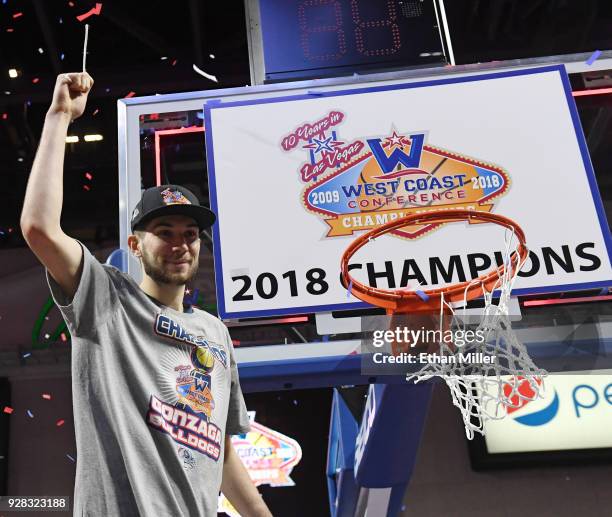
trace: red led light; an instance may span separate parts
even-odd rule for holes
[[[612,93],[612,88],[601,88],[603,89],[587,90],[581,90],[572,92],[572,96],[576,97],[581,96],[586,96],[597,95],[608,94]]]

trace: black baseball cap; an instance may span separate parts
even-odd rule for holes
[[[131,225],[132,233],[138,226],[142,227],[154,218],[167,215],[183,215],[193,218],[201,231],[213,225],[217,216],[209,209],[201,205],[196,195],[185,187],[174,185],[162,185],[149,188],[144,191],[141,199],[132,212]]]

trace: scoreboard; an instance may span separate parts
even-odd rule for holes
[[[246,0],[252,84],[341,76],[359,73],[446,64],[445,46],[441,24],[441,8],[436,0]]]

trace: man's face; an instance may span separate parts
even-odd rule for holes
[[[158,217],[153,219],[146,225],[144,238],[140,239],[141,258],[145,273],[158,283],[174,285],[185,285],[194,277],[198,270],[200,245],[199,228],[193,219],[185,216],[176,215]]]

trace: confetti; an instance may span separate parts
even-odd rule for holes
[[[38,52],[41,54],[44,54],[44,50],[42,48],[38,48]]]
[[[347,298],[350,298],[353,284],[352,278],[351,280],[348,287],[347,292]]]
[[[174,59],[171,64],[173,66],[175,66],[177,63],[178,62],[177,59]]]
[[[67,341],[67,338],[65,334],[63,333],[61,333],[60,336],[62,341],[65,342]]]
[[[34,418],[34,416],[30,410],[29,409],[26,411],[27,415],[31,418]]]
[[[37,83],[41,80],[37,77],[36,77],[32,79],[32,83],[36,84]]]
[[[426,302],[429,300],[429,296],[424,292],[420,290],[416,290],[415,292],[422,300]]]
[[[86,70],[86,63],[87,49],[88,39],[89,25],[85,23],[85,32],[83,50],[82,65],[82,69],[84,73]]]
[[[3,410],[3,412],[9,414],[13,413],[14,409],[8,406],[5,406]]]
[[[42,398],[47,400],[51,400],[51,395],[47,393],[43,393],[42,396]]]
[[[93,111],[92,116],[98,115],[97,114],[99,113],[99,109],[97,108]]]
[[[66,453],[67,458],[68,458],[73,462],[75,462],[75,460],[71,455],[67,454]]]
[[[597,50],[593,52],[593,53],[586,62],[587,65],[590,66],[599,58],[602,52],[599,50]]]
[[[130,98],[134,96],[135,94],[135,92],[134,91],[130,91],[124,98]]]
[[[15,31],[14,30],[13,28],[7,28],[6,31],[7,32],[11,33]]]
[[[66,422],[62,419],[61,419],[56,422],[56,426],[60,427],[61,426]]]
[[[88,180],[90,180],[94,177],[88,172],[87,173],[86,171],[85,176]]]
[[[168,59],[167,56],[163,56],[159,59],[163,60],[167,60]]]
[[[218,83],[216,76],[207,73],[202,70],[194,64],[193,63],[192,67],[194,71],[206,78],[213,81]]]
[[[23,16],[23,13],[21,12],[16,12],[18,13],[14,13],[12,16],[13,19],[16,19]]]
[[[83,185],[83,189],[87,191],[90,191],[90,187],[87,185]]]
[[[25,359],[31,356],[32,354],[29,352],[22,355],[23,360],[24,359]]]
[[[213,54],[209,54],[209,56],[211,59],[215,59],[215,55]]]
[[[100,15],[102,7],[102,3],[96,3],[95,7],[92,8],[88,11],[87,12],[76,17],[79,22],[81,22],[91,16],[96,15]]]
[[[49,339],[50,335],[47,333],[44,335],[45,339]]]
[[[7,113],[3,113],[2,116],[2,120],[6,120],[8,119],[8,115]]]

